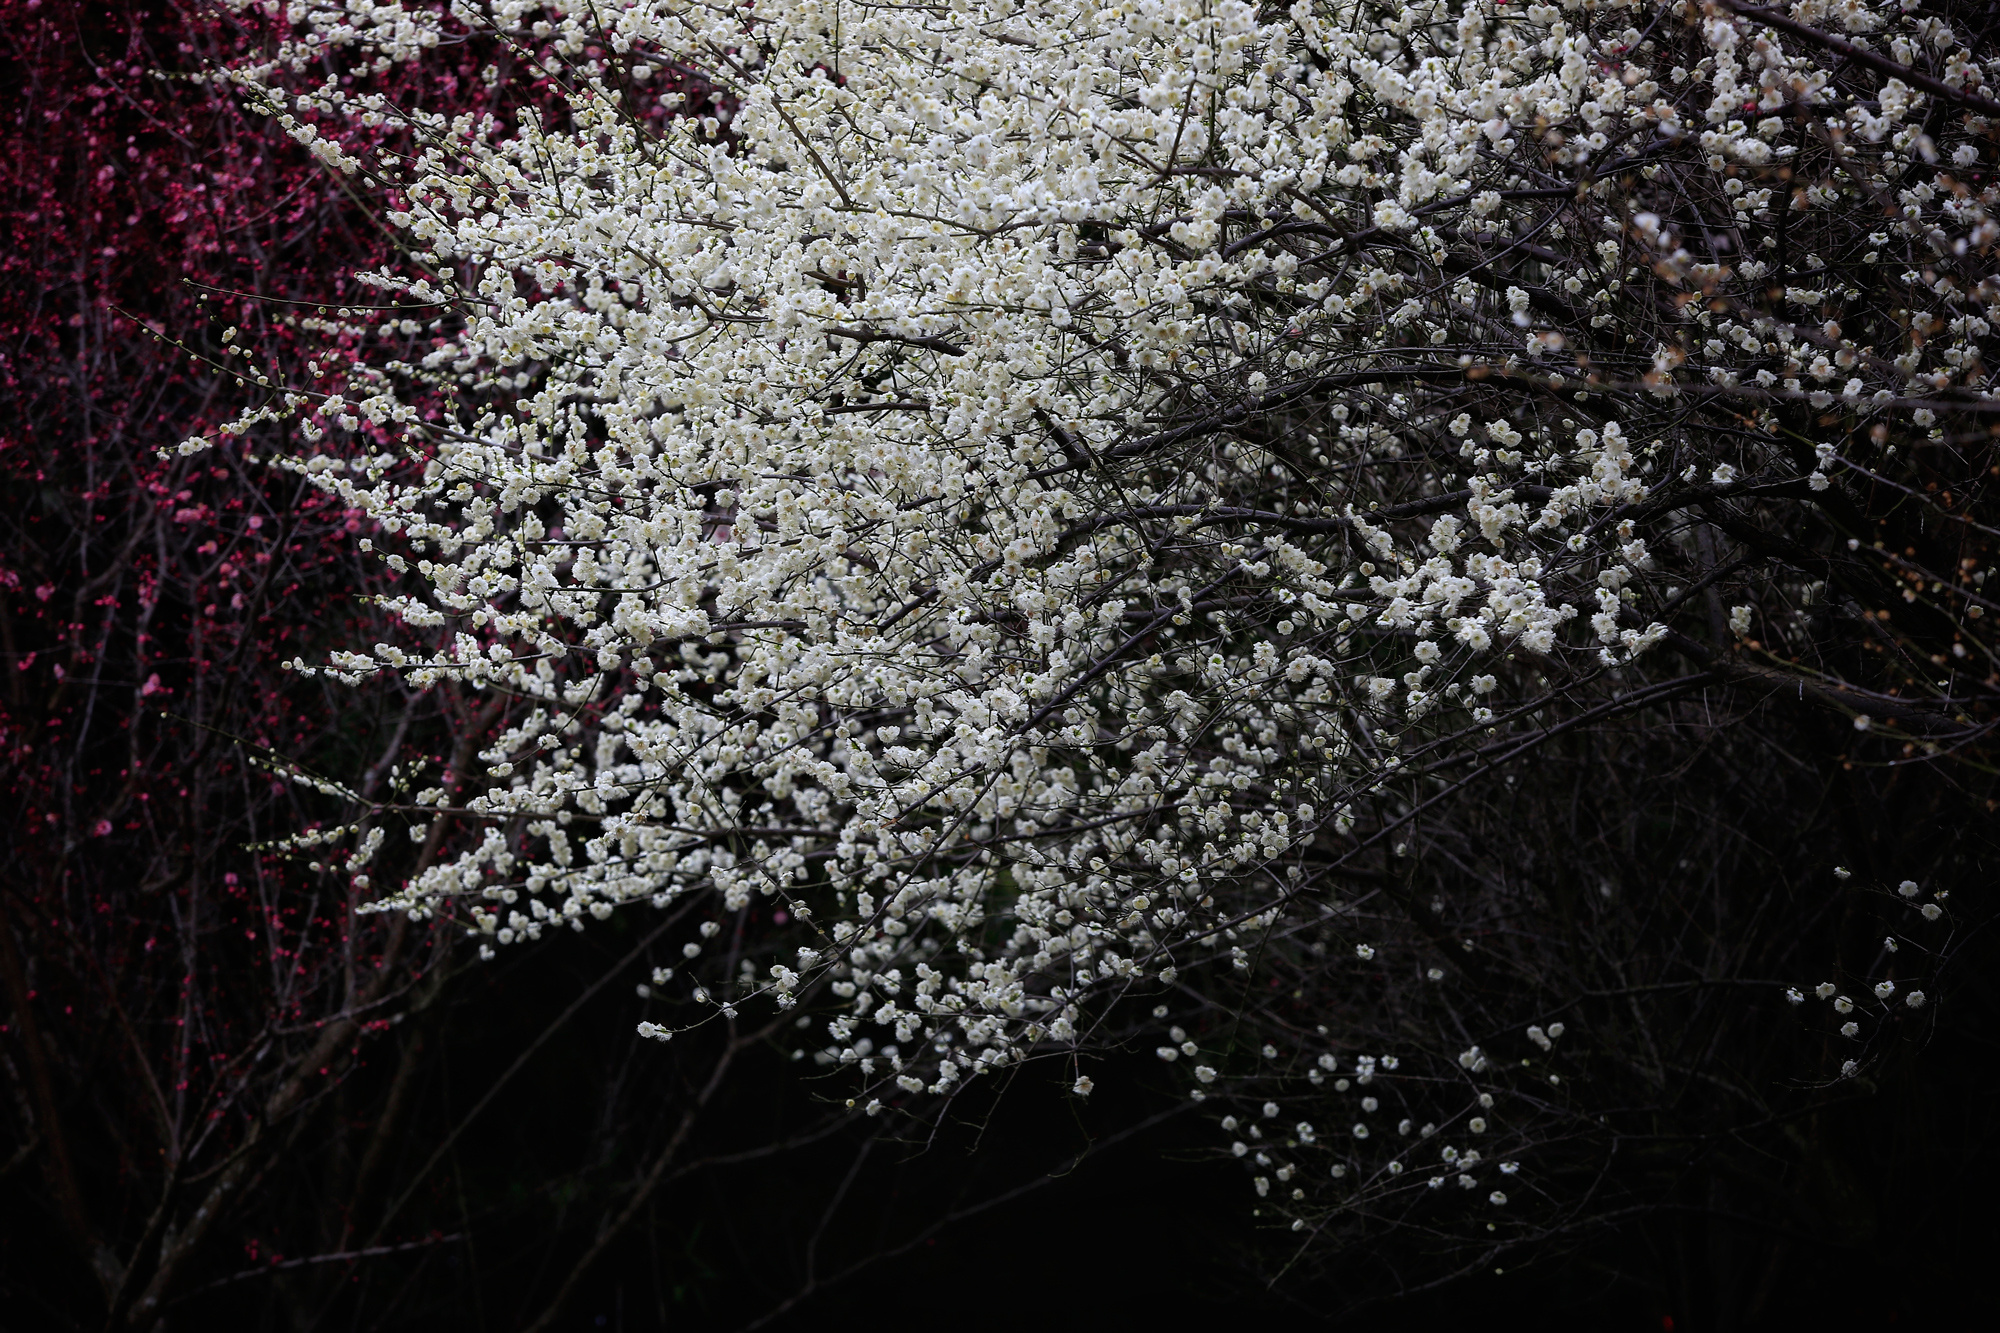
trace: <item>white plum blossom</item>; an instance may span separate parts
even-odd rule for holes
[[[811,1014],[825,1049],[891,1105],[944,1096],[1035,1056],[1073,1058],[1116,997],[1234,980],[1315,911],[1341,928],[1338,867],[1367,851],[1422,852],[1422,810],[1449,782],[1483,780],[1547,735],[1559,703],[1609,718],[1648,706],[1650,663],[1676,653],[1695,666],[1657,698],[1723,681],[1783,619],[1786,589],[1712,588],[1671,572],[1735,506],[1819,503],[1878,463],[1779,431],[1773,412],[1809,409],[1930,428],[1952,394],[1979,394],[2000,282],[1967,272],[2000,236],[1992,187],[1898,183],[1977,159],[1984,138],[1900,79],[1835,82],[1826,50],[1759,11],[1726,3],[1662,24],[1635,2],[988,0],[901,8],[848,0],[646,1],[578,8],[344,2],[291,10],[292,39],[226,77],[334,171],[371,183],[408,260],[361,279],[420,349],[396,351],[356,310],[317,321],[340,392],[256,402],[227,431],[292,418],[306,444],[280,460],[351,512],[402,583],[399,644],[352,644],[299,670],[459,689],[500,702],[468,783],[379,809],[447,850],[402,882],[370,881],[374,909],[455,919],[487,950],[602,921],[620,908],[700,903],[712,929],[681,946],[693,971],[763,913],[748,981],[702,982],[683,1025],[759,1000]],[[552,53],[561,112],[459,121],[317,79],[322,62],[423,60],[463,22]],[[1941,316],[1913,316],[1908,350],[1858,343],[1825,311],[1863,295],[1798,242],[1760,241],[1794,207],[1819,226],[1892,232]],[[1513,1026],[1458,1035],[1433,1061],[1449,1124],[1502,1073]],[[1390,935],[1344,934],[1363,975],[1447,975]],[[1155,1054],[1219,1096],[1237,1075],[1179,1032]],[[1870,732],[1887,730],[1805,677],[1781,679]],[[1709,227],[1681,208],[1691,179],[1728,223]],[[698,108],[652,90],[679,78],[713,89]],[[1919,21],[1881,6],[1871,42]],[[1397,1069],[1389,1056],[1357,1058],[1356,1083]],[[1687,424],[1717,404],[1727,432]],[[1543,1057],[1564,1032],[1525,1029]],[[1299,1064],[1317,1088],[1337,1061]]]

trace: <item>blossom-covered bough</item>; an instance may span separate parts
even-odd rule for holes
[[[1214,1012],[1267,962],[1340,959],[1442,979],[1476,955],[1398,876],[1456,807],[1552,749],[1702,693],[1780,694],[1851,721],[1856,756],[1894,763],[1986,754],[1995,715],[1985,500],[1999,410],[1982,361],[2000,291],[1993,263],[1994,51],[1931,11],[1889,4],[1204,2],[864,4],[847,0],[638,1],[615,8],[295,6],[296,43],[236,75],[248,95],[358,183],[378,185],[410,261],[370,277],[393,324],[417,308],[437,336],[422,360],[342,359],[333,396],[290,393],[245,415],[304,414],[324,451],[285,459],[369,517],[372,547],[411,584],[394,606],[409,635],[299,669],[464,682],[512,700],[479,783],[356,808],[357,873],[389,832],[447,830],[457,854],[380,891],[379,909],[452,915],[493,946],[700,894],[740,973],[688,972],[692,999],[648,1036],[773,1002],[822,1016],[821,1062],[854,1065],[856,1105],[928,1108],[978,1075],[1046,1055],[1082,1062],[1119,1001]],[[1200,1093],[1329,1097],[1405,1079],[1403,1122],[1297,1126],[1258,1187],[1300,1229],[1455,1179],[1486,1222],[1515,1186],[1424,1135],[1484,1132],[1514,1068],[1464,1016],[1363,1052],[1308,1017],[1249,1075],[1183,1032],[1161,1049]],[[466,28],[494,33],[559,94],[556,110],[507,122],[435,116],[319,80],[344,59],[408,58]],[[406,155],[359,146],[386,121],[418,147]],[[1546,1052],[1564,1027],[1526,1029]]]

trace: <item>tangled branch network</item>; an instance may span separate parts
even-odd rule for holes
[[[395,606],[409,638],[299,669],[459,682],[515,700],[474,784],[373,803],[346,830],[362,875],[390,827],[452,827],[458,851],[379,891],[379,909],[456,916],[490,948],[693,894],[792,925],[742,949],[743,972],[683,1014],[837,996],[822,1056],[855,1066],[868,1105],[915,1104],[1038,1054],[1075,1052],[1117,995],[1185,988],[1254,967],[1253,945],[1365,856],[1420,835],[1424,814],[1552,736],[1727,679],[1766,679],[1938,754],[1984,737],[1983,571],[1953,569],[1917,586],[1974,682],[1879,691],[1801,662],[1805,607],[1831,596],[1796,534],[1858,531],[1856,488],[1891,485],[1955,523],[1954,497],[1911,479],[1917,453],[1986,440],[1984,345],[1997,312],[1990,74],[1942,21],[1879,3],[1713,4],[1156,0],[631,2],[614,8],[294,6],[291,42],[229,77],[337,170],[378,188],[409,262],[368,275],[391,322],[436,332],[420,363],[370,354],[381,311],[326,319],[328,389],[272,387],[231,429],[290,419],[310,444],[279,456],[365,515],[378,554],[411,582]],[[480,35],[552,91],[509,122],[430,116],[341,77]],[[1776,534],[1720,575],[1690,577],[1700,539]],[[1716,639],[1705,606],[1759,576]],[[1455,1071],[1477,1096],[1478,1048]]]

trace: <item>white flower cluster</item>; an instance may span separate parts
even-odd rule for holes
[[[1866,999],[1859,1001],[1841,992],[1836,982],[1823,981],[1812,988],[1811,997],[1831,1004],[1842,1038],[1864,1042],[1864,1057],[1843,1059],[1839,1076],[1846,1079],[1859,1072],[1877,1037],[1877,1032],[1865,1032],[1861,1019],[1853,1016],[1869,1008]],[[1922,1010],[1929,998],[1925,991],[1886,977],[1868,987],[1874,997],[1873,1016],[1880,1026],[1899,1017],[1898,1010]],[[1950,898],[1950,890],[1938,889],[1931,894],[1933,901],[1918,904],[1915,900],[1924,892],[1918,881],[1905,879],[1896,886],[1895,895],[1916,912],[1927,925],[1944,917],[1944,902]],[[1898,970],[1907,973],[1908,967],[1897,967],[1893,960],[1907,941],[1892,934],[1883,938],[1875,962],[1867,971]],[[1809,997],[1797,986],[1785,990],[1786,1001],[1794,1006],[1803,1006]],[[1835,877],[1844,883],[1852,877],[1845,867],[1835,867]],[[1946,950],[1934,947],[1922,951],[1934,958],[1944,957]]]
[[[341,125],[401,128],[408,155],[329,146],[327,161],[392,182],[411,264],[368,277],[386,302],[444,319],[425,355],[355,359],[341,397],[291,400],[325,451],[290,462],[365,518],[412,590],[394,604],[411,637],[311,669],[460,682],[516,700],[473,794],[422,793],[411,813],[484,830],[377,905],[457,914],[497,944],[700,892],[731,912],[767,900],[807,924],[808,947],[757,985],[786,1006],[814,987],[847,1001],[823,1054],[915,1095],[1083,1038],[1095,997],[1250,953],[1330,859],[1355,845],[1352,803],[1411,772],[1460,763],[1536,708],[1550,678],[1608,682],[1670,633],[1647,526],[1680,505],[1825,488],[1841,461],[1751,427],[1713,440],[1683,427],[1689,403],[1833,405],[1884,413],[1976,378],[1993,287],[1932,269],[1907,353],[1856,345],[1815,311],[1848,296],[1801,239],[1697,256],[1652,185],[1664,161],[1695,171],[1745,228],[1783,212],[1898,206],[1881,239],[1954,256],[1993,238],[1986,193],[1905,179],[1902,166],[1986,149],[1933,142],[1922,92],[1840,93],[1815,47],[1719,10],[1693,24],[1633,4],[1190,0],[971,0],[907,8],[825,0],[430,11],[360,2],[295,12],[297,43],[240,80],[304,142],[343,143]],[[562,114],[452,120],[343,86],[288,86],[310,60],[420,58],[451,22],[498,35],[562,75]],[[638,114],[689,70],[719,91],[691,115]],[[1854,4],[1811,7],[1859,32],[1905,22]]]
[[[1455,1132],[1486,1136],[1497,1098],[1486,1092],[1466,1096],[1447,1121],[1418,1124],[1397,1106],[1384,1106],[1385,1096],[1402,1102],[1401,1089],[1381,1087],[1379,1080],[1394,1078],[1401,1062],[1394,1056],[1359,1056],[1354,1059],[1352,1076],[1332,1079],[1333,1092],[1362,1091],[1353,1104],[1360,1116],[1343,1134],[1323,1143],[1314,1125],[1306,1120],[1290,1126],[1275,1122],[1283,1110],[1277,1101],[1265,1101],[1259,1115],[1224,1115],[1219,1126],[1230,1139],[1229,1154],[1259,1171],[1251,1180],[1258,1197],[1286,1205],[1303,1205],[1311,1196],[1305,1182],[1319,1178],[1349,1182],[1363,1193],[1378,1195],[1394,1190],[1437,1190],[1449,1183],[1466,1192],[1481,1185],[1480,1168],[1488,1160],[1480,1150],[1432,1142],[1442,1134]],[[1315,1086],[1343,1070],[1339,1056],[1322,1053],[1308,1071]],[[1548,1028],[1530,1027],[1528,1034],[1546,1052],[1565,1027],[1559,1021]],[[1477,1045],[1460,1054],[1459,1065],[1469,1072],[1484,1072],[1488,1059]],[[1387,1138],[1378,1152],[1358,1160],[1376,1132],[1376,1116]],[[1493,1163],[1501,1175],[1517,1176],[1522,1164],[1512,1160]],[[1507,1205],[1507,1194],[1495,1189],[1484,1200],[1495,1209]],[[1400,1179],[1408,1170],[1422,1171],[1428,1163],[1435,1172],[1406,1182]],[[1261,1053],[1267,1061],[1279,1058],[1279,1051],[1267,1044]],[[1304,1231],[1311,1224],[1302,1216],[1292,1222],[1293,1231]]]

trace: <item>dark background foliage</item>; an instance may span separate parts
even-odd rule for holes
[[[1587,1115],[1552,1116],[1548,1132],[1581,1142],[1574,1211],[1496,1265],[1466,1263],[1463,1238],[1414,1228],[1378,1244],[1361,1232],[1296,1262],[1285,1231],[1254,1213],[1238,1167],[1146,1046],[1109,1058],[1091,1103],[1066,1097],[1040,1065],[988,1103],[962,1101],[934,1135],[853,1118],[840,1083],[800,1075],[783,1020],[658,1046],[633,1037],[637,987],[668,952],[673,923],[638,914],[482,966],[438,930],[361,915],[338,878],[258,845],[324,817],[308,791],[256,762],[274,756],[367,784],[420,760],[454,773],[494,719],[480,698],[325,688],[280,668],[374,629],[349,514],[238,449],[164,462],[157,453],[233,406],[223,327],[270,357],[290,346],[284,310],[347,298],[341,274],[379,259],[387,242],[301,154],[189,74],[260,33],[185,0],[0,0],[0,214],[0,743],[8,800],[0,815],[0,1076],[7,1090],[0,1176],[0,1329],[645,1329],[915,1322],[971,1327],[1227,1326],[1693,1328],[1969,1326],[1996,1235],[1996,992],[1992,940],[1974,930],[1924,1028],[1865,1084],[1796,1115],[1806,1057],[1781,1006],[1761,1029],[1698,989],[1608,996],[1574,1021],[1600,1033]],[[1524,889],[1476,928],[1512,937],[1546,989],[1600,993],[1657,944],[1729,955],[1738,976],[1824,945],[1828,965],[1868,947],[1874,916],[1821,873],[1835,859],[1882,882],[1918,861],[1973,889],[1993,850],[1986,777],[1919,766],[1846,768],[1839,720],[1741,695],[1693,698],[1544,755],[1532,785],[1499,785],[1457,807],[1434,852],[1393,873],[1420,905],[1467,873]],[[1216,1014],[1248,1043],[1311,1021],[1312,955],[1278,952],[1301,1000]],[[412,94],[469,105],[484,94],[472,51],[427,70]],[[1725,1069],[1728,1095],[1689,1071]]]

